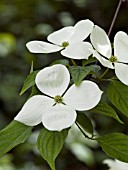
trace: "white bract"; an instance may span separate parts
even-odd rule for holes
[[[128,163],[125,163],[118,160],[107,159],[103,161],[104,163],[108,165],[109,169],[110,170],[128,170]]]
[[[45,42],[41,41],[31,41],[26,44],[26,45],[30,52],[35,53],[51,53],[56,52],[61,50],[61,54],[69,58],[78,59],[88,59],[88,58],[92,53],[87,49],[91,47],[91,44],[88,42],[83,42],[89,35],[92,31],[94,26],[93,22],[87,19],[88,20],[82,20],[77,23],[74,27],[72,26],[65,27],[59,30],[54,32],[47,37],[49,38],[47,38],[50,43]]]
[[[100,100],[101,98],[102,92],[99,88],[94,82],[88,81],[83,81],[80,86],[76,87],[77,86],[73,85],[66,91],[70,81],[70,75],[68,70],[64,65],[58,64],[48,67],[47,67],[38,72],[38,73],[35,80],[37,86],[40,91],[46,95],[36,95],[32,97],[26,102],[21,110],[15,118],[15,120],[16,120],[25,124],[29,126],[34,126],[42,122],[45,127],[49,130],[56,131],[61,131],[61,130],[71,126],[75,121],[77,116],[76,114],[76,110],[82,111],[83,110],[88,110],[96,106]]]
[[[97,50],[91,50],[93,54],[99,61],[103,66],[113,69],[115,69],[115,73],[119,80],[126,85],[128,85],[128,64],[127,66],[128,60],[128,35],[124,32],[121,31],[117,32],[114,38],[114,54],[112,57],[112,49],[110,41],[107,35],[104,30],[97,26],[95,26],[91,34],[90,39],[91,37],[91,42],[94,47]]]

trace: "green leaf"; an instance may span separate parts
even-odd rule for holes
[[[70,66],[69,69],[72,77],[74,81],[76,86],[79,86],[84,78],[89,74],[92,74],[97,75],[97,72],[101,69],[100,66],[92,65],[83,67],[79,66]]]
[[[120,82],[116,80],[112,80],[107,90],[107,94],[108,98],[113,105],[114,105],[123,113],[128,117],[128,86],[127,86]]]
[[[92,135],[93,135],[93,126],[91,121],[84,113],[80,112],[78,112],[76,121],[84,130]]]
[[[118,122],[123,124],[123,123],[119,118],[114,109],[106,103],[99,103],[96,107],[90,110],[90,112],[98,114],[100,114],[111,117],[117,120]]]
[[[89,73],[93,74],[97,75],[97,74],[101,69],[101,67],[97,65],[91,65],[89,66],[91,70],[91,72]]]
[[[109,134],[95,139],[97,140],[99,144],[102,148],[105,153],[111,157],[112,157],[121,161],[126,162],[128,163],[128,136],[124,134],[120,133],[111,133],[113,134]]]
[[[57,60],[51,63],[50,66],[57,64],[62,64],[66,66],[70,65],[69,64],[69,61],[66,59],[59,59],[61,60]]]
[[[44,128],[43,128],[40,133],[38,137],[37,144],[39,150],[43,158],[47,161],[50,166],[52,170],[55,170],[55,160],[60,151],[61,150],[65,140],[68,134],[68,130],[70,129],[66,129],[59,132],[57,131],[50,131]]]
[[[32,86],[35,84],[35,78],[37,74],[39,71],[34,71],[30,73],[27,77],[24,82],[24,84],[20,93],[20,95],[21,95]]]
[[[9,151],[13,148],[20,144],[24,142],[31,133],[32,127],[27,126],[17,121],[13,120],[9,125],[2,130],[0,132],[0,157],[7,153]]]
[[[86,59],[82,60],[82,66],[83,66],[96,62],[97,60],[97,59],[93,57],[87,60]]]
[[[92,71],[92,67],[91,69],[90,66],[85,67],[77,66],[70,66],[69,68],[73,79],[75,83],[76,86],[79,86],[84,78]]]
[[[31,93],[29,97],[30,98],[35,95],[41,95],[42,94],[34,84],[32,87]]]

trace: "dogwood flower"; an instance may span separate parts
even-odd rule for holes
[[[128,170],[128,163],[125,163],[118,160],[107,159],[103,161],[103,163],[107,164],[110,169],[108,170]]]
[[[45,42],[41,41],[31,41],[26,44],[26,45],[30,52],[35,53],[51,53],[56,52],[62,50],[61,53],[64,57],[65,56],[69,58],[80,59],[88,59],[88,58],[91,54],[91,52],[87,49],[92,46],[91,45],[89,42],[83,42],[83,40],[84,40],[88,37],[92,30],[94,25],[93,22],[87,19],[88,20],[82,20],[77,23],[74,27],[72,26],[65,27],[61,29],[50,34],[47,39],[50,43]]]
[[[83,81],[80,86],[76,87],[74,84],[66,91],[70,81],[70,75],[68,70],[64,65],[58,64],[48,67],[47,67],[38,72],[38,73],[35,80],[36,85],[41,92],[46,95],[36,95],[30,98],[24,105],[21,110],[18,114],[14,119],[29,126],[34,126],[42,122],[44,126],[45,127],[49,130],[54,131],[60,131],[65,128],[69,127],[75,122],[77,114],[76,115],[76,110],[82,111],[83,110],[88,110],[96,106],[100,100],[101,98],[102,92],[99,88],[94,82],[88,81]]]
[[[128,60],[128,55],[127,57],[128,51],[128,35],[124,32],[121,31],[117,32],[114,38],[114,55],[112,55],[112,49],[110,41],[107,35],[104,30],[97,26],[95,26],[91,34],[90,39],[91,37],[91,42],[94,47],[97,50],[90,50],[94,53],[93,54],[99,61],[103,66],[113,69],[115,69],[115,73],[117,77],[120,81],[126,85],[128,85],[128,64],[127,66]]]

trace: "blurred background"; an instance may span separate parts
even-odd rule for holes
[[[29,95],[29,91],[21,96],[19,94],[23,84],[24,80],[29,73],[32,60],[34,63],[34,70],[43,68],[43,67],[48,65],[53,61],[57,59],[64,59],[59,53],[53,54],[32,54],[27,50],[26,45],[27,42],[33,40],[41,40],[46,41],[48,35],[54,31],[66,26],[73,25],[78,21],[84,19],[89,19],[106,30],[108,32],[114,14],[119,1],[117,0],[66,0],[0,0],[0,129],[4,128],[9,122],[11,122],[26,100]],[[108,168],[101,163],[107,157],[96,143],[85,140],[77,128],[74,125],[67,140],[67,141],[56,162],[57,170],[105,170]],[[38,135],[38,130],[35,130],[32,136],[28,139],[26,143],[19,146],[0,159],[0,170],[51,170],[47,164],[41,157],[36,147],[36,139]],[[125,131],[126,129],[124,126],[120,125],[113,120],[99,115],[92,115],[92,117],[96,123],[94,125],[99,134],[105,134],[110,131]],[[128,34],[128,2],[122,3],[122,5],[110,37],[110,38],[113,43],[113,38],[116,32],[120,30],[124,31]],[[113,123],[116,125],[113,127]]]

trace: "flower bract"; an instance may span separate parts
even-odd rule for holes
[[[45,127],[49,130],[56,131],[60,131],[63,129],[70,127],[75,121],[77,116],[76,111],[88,110],[96,106],[97,105],[101,98],[102,92],[97,85],[93,82],[85,80],[77,88],[74,84],[67,90],[70,80],[70,75],[68,69],[63,65],[59,64],[48,67],[47,67],[38,72],[38,73],[35,80],[37,88],[44,94],[40,95],[36,95],[30,98],[24,105],[21,110],[15,118],[15,120],[16,120],[25,124],[29,126],[34,126],[42,122]]]
[[[88,59],[88,58],[92,53],[87,49],[90,48],[91,48],[91,44],[88,42],[83,42],[89,35],[92,31],[94,26],[93,22],[87,19],[88,20],[82,20],[77,23],[76,24],[75,26],[71,26],[65,27],[61,29],[50,34],[47,39],[51,43],[40,41],[36,41],[36,40],[28,42],[26,45],[30,52],[35,53],[51,53],[56,52],[61,50],[61,54],[69,58],[78,59]]]
[[[105,165],[106,164],[107,164],[109,168],[109,170],[128,170],[128,163],[125,163],[118,160],[107,159],[103,161]]]
[[[114,55],[112,55],[112,49],[110,41],[107,35],[104,30],[97,26],[95,26],[91,34],[90,39],[91,37],[91,42],[93,46],[96,50],[91,50],[93,54],[99,61],[103,66],[113,69],[115,69],[115,73],[117,77],[120,81],[126,85],[128,85],[128,64],[127,66],[128,60],[128,35],[124,32],[121,31],[117,32],[114,38]]]

